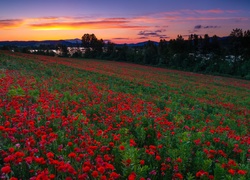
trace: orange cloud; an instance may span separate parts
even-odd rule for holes
[[[233,10],[228,10],[214,9],[210,9],[208,10],[193,10],[196,12],[202,14],[216,14],[231,13],[236,13],[239,11]]]
[[[77,22],[58,22],[40,23],[32,24],[28,25],[33,29],[36,30],[67,30],[86,29],[104,29],[121,28],[125,28],[136,29],[145,28],[145,26],[131,25],[129,25],[129,21],[128,21],[124,18],[112,18],[108,20],[97,21]]]
[[[19,27],[23,24],[23,20],[19,19],[3,19],[5,20],[0,20],[0,28],[5,29],[10,29]]]
[[[194,10],[194,12],[196,12],[200,14],[218,14],[225,13],[225,11],[220,9],[210,9],[208,10]]]

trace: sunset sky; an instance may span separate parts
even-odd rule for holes
[[[41,1],[35,0],[0,0],[0,41],[13,40],[53,40],[81,38],[84,33],[94,33],[99,38],[117,43],[124,43],[139,42],[147,40],[159,41],[161,39],[169,40],[175,38],[179,34],[186,38],[192,33],[200,35],[209,34],[210,37],[215,34],[219,36],[228,36],[233,29],[238,28],[245,30],[250,30],[250,0],[203,0],[199,1],[195,0],[102,0],[45,0]]]

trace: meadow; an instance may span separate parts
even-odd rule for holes
[[[103,180],[107,179],[170,180],[186,179],[191,180],[199,179],[232,180],[236,179],[245,180],[250,179],[250,138],[249,134],[250,118],[250,81],[223,77],[199,74],[119,62],[84,59],[61,58],[0,51],[0,175],[0,179],[28,179],[32,180],[59,179],[96,179]]]

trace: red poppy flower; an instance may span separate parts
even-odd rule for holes
[[[19,179],[15,177],[11,177],[10,180],[17,180]]]
[[[70,158],[75,158],[76,157],[76,153],[72,152],[67,156]]]
[[[98,176],[98,172],[97,171],[93,171],[91,175],[95,178],[99,177]]]
[[[136,178],[136,174],[137,173],[133,172],[128,176],[128,180],[135,180]]]
[[[162,160],[161,159],[161,158],[158,154],[155,159],[158,161]]]
[[[233,169],[229,169],[228,171],[231,175],[235,175],[236,171]]]
[[[140,160],[140,164],[143,165],[145,164],[145,161],[144,160]]]
[[[248,172],[245,170],[238,170],[237,173],[241,175],[244,175]]]
[[[5,166],[1,168],[1,172],[5,174],[7,174],[11,172],[11,167],[9,166]]]
[[[105,168],[103,167],[99,167],[97,170],[102,174],[104,174],[105,170]]]
[[[84,168],[83,166],[83,171],[85,172],[89,172],[90,171],[90,167],[89,166],[85,166]]]
[[[177,157],[176,162],[181,163],[182,163],[182,159],[181,158],[178,158]]]
[[[110,175],[110,177],[114,179],[118,179],[120,176],[118,173],[114,172],[113,171]]]
[[[122,145],[118,148],[123,151],[124,149],[125,151],[125,147]]]

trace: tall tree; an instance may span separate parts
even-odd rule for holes
[[[244,34],[242,44],[244,48],[244,54],[245,58],[248,58],[249,60],[250,54],[250,30],[248,30],[244,32]]]
[[[215,35],[212,37],[211,44],[211,51],[215,54],[219,55],[221,52],[221,48],[218,38],[219,37]]]
[[[84,34],[82,37],[82,41],[83,47],[90,48],[88,47],[93,47],[96,43],[98,40],[94,34]]]
[[[158,53],[157,46],[153,43],[155,42],[149,41],[148,41],[144,48],[144,63],[147,64],[151,64],[155,65],[158,64],[159,60],[158,62],[159,59],[158,58]]]
[[[232,45],[231,46],[231,52],[235,53],[234,54],[234,58],[235,56],[233,64],[234,65],[233,68],[234,73],[237,73],[239,70],[240,63],[238,58],[242,53],[242,48],[243,50],[242,43],[243,37],[243,33],[242,29],[240,29],[236,28],[235,30],[234,28],[230,34],[230,40]]]
[[[104,46],[104,41],[102,39],[98,40],[96,36],[93,34],[84,34],[82,37],[82,43],[83,47],[87,48],[85,55],[85,57],[91,57],[89,58],[100,57],[102,55],[103,49],[102,49]]]
[[[208,34],[205,34],[204,37],[202,46],[202,50],[204,54],[206,54],[210,52],[210,38]]]
[[[159,63],[162,64],[168,64],[168,44],[166,40],[165,39],[161,39],[158,46],[159,56]]]

